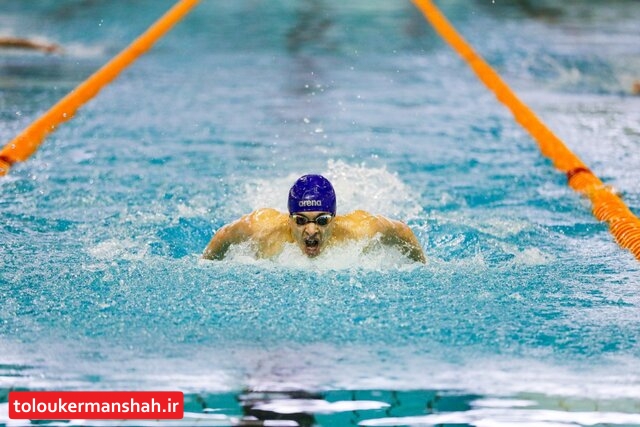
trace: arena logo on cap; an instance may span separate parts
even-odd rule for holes
[[[322,201],[320,200],[300,200],[298,203],[299,207],[321,207],[322,205]]]

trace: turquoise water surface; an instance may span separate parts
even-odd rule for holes
[[[408,1],[248,0],[230,2],[203,1],[186,19],[47,139],[37,153],[0,180],[0,425],[32,425],[8,419],[8,390],[184,390],[187,415],[178,425],[385,425],[544,426],[640,425],[640,265],[591,214],[589,202],[573,191],[508,112],[431,29],[417,9]],[[445,14],[523,99],[604,182],[615,187],[636,215],[640,212],[640,98],[631,92],[640,75],[640,3],[634,0],[595,2],[438,1]],[[0,49],[0,135],[5,143],[119,51],[171,6],[172,1],[50,1],[1,1],[0,35],[23,36],[61,44],[63,55]],[[300,174],[323,172],[336,186],[339,214],[360,208],[408,222],[426,251],[428,265],[415,265],[388,248],[361,255],[362,242],[336,248],[311,261],[291,247],[275,260],[253,260],[248,247],[238,246],[224,262],[201,261],[199,257],[215,229],[264,205],[285,210],[287,190]]]

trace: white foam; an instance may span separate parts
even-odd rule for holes
[[[206,207],[202,206],[198,206],[188,205],[181,203],[177,205],[177,212],[180,217],[187,218],[198,217],[202,217],[207,215],[207,211]]]
[[[579,425],[584,426],[602,424],[640,425],[640,414],[633,414],[614,412],[577,412],[542,410],[525,410],[508,408],[510,409],[485,409],[425,415],[421,416],[393,417],[365,420],[358,424],[362,426],[392,426],[401,425],[405,426],[453,424],[468,424],[480,427],[501,427],[514,425],[532,427],[569,427]]]
[[[266,403],[261,403],[253,406],[253,410],[260,410],[273,412],[281,414],[293,414],[303,412],[317,414],[329,414],[362,410],[374,410],[381,409],[391,406],[387,403],[378,401],[364,400],[340,401],[330,402],[320,399],[279,399]]]
[[[525,248],[527,249],[510,251],[515,256],[511,263],[518,265],[529,265],[533,266],[538,265],[543,265],[549,263],[553,258],[549,255],[545,253],[538,248]]]
[[[80,43],[70,43],[63,46],[62,47],[64,55],[71,56],[77,58],[85,58],[89,59],[94,58],[99,58],[107,54],[107,49],[106,45],[88,45]]]
[[[132,239],[128,238],[126,239],[111,239],[101,242],[94,246],[87,249],[90,255],[98,259],[107,260],[121,259],[132,260],[141,260],[146,254],[146,248],[140,245]]]
[[[372,241],[363,240],[350,242],[330,247],[325,250],[318,256],[314,258],[310,258],[304,255],[298,246],[292,243],[285,245],[283,251],[272,259],[256,259],[254,249],[250,243],[245,243],[232,246],[227,253],[225,259],[232,263],[248,265],[258,265],[263,268],[287,268],[310,271],[320,271],[341,270],[355,268],[367,270],[387,270],[391,269],[408,270],[416,268],[422,265],[408,259],[405,255],[395,248],[381,245],[376,239]]]

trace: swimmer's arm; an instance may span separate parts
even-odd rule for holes
[[[397,247],[409,258],[417,262],[426,263],[426,258],[422,248],[416,236],[407,225],[399,221],[392,220],[382,217],[378,217],[378,232],[382,234],[381,242],[386,245]]]
[[[202,259],[211,259],[220,260],[224,258],[224,256],[231,245],[240,243],[248,240],[251,236],[251,227],[248,214],[238,220],[219,229],[214,235],[202,254]]]

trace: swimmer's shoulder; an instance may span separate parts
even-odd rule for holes
[[[356,210],[347,214],[336,216],[336,227],[339,233],[345,237],[355,238],[372,237],[378,230],[379,217],[363,210]]]
[[[247,220],[250,224],[252,240],[257,244],[257,252],[259,257],[266,258],[279,254],[282,250],[284,244],[293,241],[288,225],[288,215],[272,208],[263,208],[255,211],[247,216]]]
[[[287,229],[288,216],[284,213],[272,208],[261,208],[240,219],[247,222],[247,224],[251,231],[256,237],[261,236],[272,236],[275,234],[284,233]]]
[[[356,210],[346,214],[336,216],[336,220],[342,223],[347,224],[351,224],[360,222],[365,221],[370,221],[375,216],[370,213],[366,211],[362,210]]]
[[[275,209],[271,208],[260,208],[247,215],[251,221],[258,222],[275,222],[286,221],[287,215]]]

